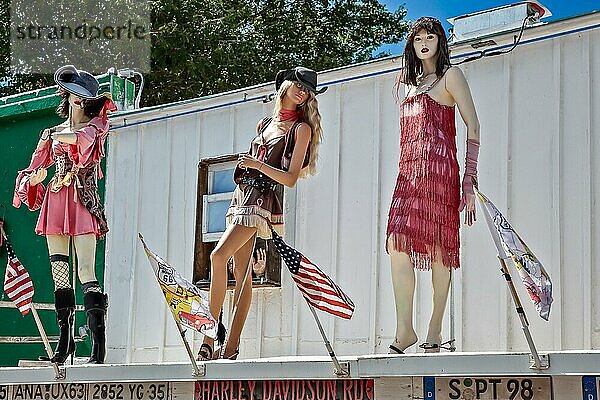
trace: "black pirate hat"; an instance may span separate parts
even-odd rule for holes
[[[282,70],[277,73],[275,85],[277,91],[281,87],[282,83],[286,80],[298,82],[304,86],[304,87],[312,92],[317,95],[322,93],[326,91],[328,87],[323,87],[317,91],[317,73],[310,69],[300,66],[293,69],[287,70]]]
[[[73,65],[66,65],[61,67],[55,72],[54,79],[58,86],[68,92],[84,99],[96,99],[105,95],[103,94],[98,95],[99,83],[97,79],[91,74],[85,71],[79,70]]]

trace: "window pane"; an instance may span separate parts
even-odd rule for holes
[[[221,200],[223,201],[211,202],[207,203],[208,209],[208,233],[214,233],[221,232],[225,231],[226,224],[225,217],[226,213],[231,202],[231,200]]]
[[[213,186],[211,191],[210,189],[210,194],[226,193],[234,191],[236,185],[233,180],[233,175],[234,169],[225,169],[227,170],[214,171],[213,178]]]

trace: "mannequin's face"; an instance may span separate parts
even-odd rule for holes
[[[305,88],[300,83],[296,82],[289,82],[291,83],[287,89],[285,96],[288,100],[296,106],[304,103],[308,99],[309,95],[309,91]]]
[[[437,56],[438,46],[438,37],[436,34],[427,32],[425,29],[421,29],[415,34],[413,41],[413,46],[417,57],[422,60],[433,58]]]
[[[70,107],[74,109],[83,109],[82,98],[73,94],[69,94],[69,99],[68,99]]]

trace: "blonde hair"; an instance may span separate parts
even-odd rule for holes
[[[314,93],[307,89],[308,99],[301,105],[297,106],[297,109],[302,110],[304,117],[304,121],[308,124],[311,129],[311,138],[308,149],[310,157],[308,166],[301,170],[299,177],[303,178],[309,176],[315,175],[317,171],[318,150],[322,140],[321,116],[318,109],[318,102]],[[295,83],[287,80],[282,83],[275,100],[275,106],[273,114],[274,118],[278,117],[279,112],[282,108],[282,101],[286,94],[288,89]]]

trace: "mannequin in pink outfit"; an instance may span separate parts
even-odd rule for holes
[[[404,65],[398,83],[398,91],[403,83],[409,91],[400,106],[401,143],[399,173],[388,220],[387,247],[391,261],[391,271],[396,308],[397,321],[395,338],[390,347],[390,354],[402,353],[419,340],[413,326],[413,303],[415,287],[415,269],[432,271],[433,308],[425,342],[421,346],[427,352],[439,352],[442,345],[442,323],[448,296],[452,268],[459,268],[459,212],[465,210],[464,224],[471,225],[475,219],[475,200],[473,186],[476,182],[479,141],[479,124],[469,87],[461,70],[450,65],[448,48],[444,31],[440,22],[434,18],[424,17],[416,21],[410,29],[404,54]],[[466,167],[461,185],[459,181],[459,170],[456,154],[454,114],[456,105],[467,128],[467,154]]]
[[[109,128],[106,111],[117,110],[109,95],[98,95],[98,82],[92,75],[84,71],[78,71],[74,66],[64,66],[54,74],[62,101],[57,110],[58,114],[66,119],[62,124],[43,131],[28,168],[18,173],[13,204],[17,207],[23,202],[32,210],[41,209],[35,230],[37,234],[46,236],[55,291],[55,305],[60,336],[52,361],[62,364],[75,349],[72,331],[74,320],[75,296],[70,277],[69,250],[72,245],[77,258],[77,275],[81,283],[84,296],[84,307],[86,311],[92,340],[92,352],[89,363],[103,363],[105,355],[105,331],[104,322],[107,304],[107,300],[96,277],[95,266],[96,240],[102,237],[108,230],[104,213],[97,191],[97,179],[102,176],[99,164],[104,155],[104,143],[107,137]],[[43,182],[47,175],[47,168],[55,165],[55,172],[46,189]]]

